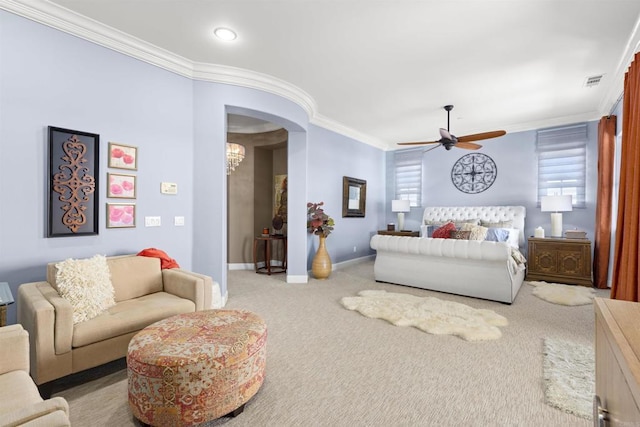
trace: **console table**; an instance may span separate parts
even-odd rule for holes
[[[528,237],[528,268],[526,280],[536,280],[589,286],[593,286],[592,277],[591,244],[590,239],[544,238]]]
[[[253,260],[256,273],[272,275],[270,274],[282,273],[286,272],[287,254],[287,237],[283,235],[269,235],[267,236],[259,236],[255,237],[253,247]],[[272,265],[272,246],[273,242],[282,242],[283,246],[282,256],[276,261],[280,261],[280,265]],[[258,267],[258,247],[260,242],[264,242],[264,253],[265,265],[262,267]],[[276,249],[276,255],[278,252]]]

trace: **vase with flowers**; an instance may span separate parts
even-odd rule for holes
[[[322,207],[324,202],[318,203],[307,203],[307,228],[309,232],[319,236],[319,245],[312,262],[312,270],[313,276],[317,279],[325,279],[329,277],[332,269],[332,263],[325,244],[326,237],[333,231],[334,221],[330,216],[325,213]]]

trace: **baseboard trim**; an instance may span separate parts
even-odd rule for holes
[[[373,255],[369,255],[362,257],[344,261],[337,263],[332,263],[332,271],[340,270],[344,268],[366,262],[370,260],[374,260],[376,255],[372,254]],[[312,270],[308,270],[309,277],[313,277]]]
[[[355,265],[375,259],[375,254],[371,254],[373,255],[369,255],[362,257],[348,260],[338,263],[334,264],[332,270],[337,270],[348,267],[349,266]]]
[[[375,259],[375,254],[365,256],[332,264],[332,271],[337,270]],[[303,284],[309,282],[309,277],[312,277],[312,273],[309,269],[307,275],[292,275],[288,274],[286,277],[286,283],[292,283]],[[254,270],[254,264],[240,263],[228,264],[228,270]],[[226,294],[223,298],[226,305]],[[278,261],[273,261],[274,265],[278,264]],[[259,266],[265,264],[259,262]]]
[[[227,263],[228,269],[229,270],[254,270],[255,268],[254,264],[252,263],[235,263],[233,264],[229,263],[228,265]]]
[[[289,283],[308,283],[308,275],[287,275],[286,282]]]

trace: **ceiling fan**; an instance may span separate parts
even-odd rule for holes
[[[453,105],[447,105],[443,107],[447,112],[447,129],[439,128],[441,139],[436,141],[420,142],[408,142],[398,143],[398,145],[419,145],[438,144],[438,145],[426,151],[429,151],[436,148],[441,145],[445,147],[446,151],[454,147],[471,150],[477,150],[483,146],[472,142],[475,141],[503,136],[507,133],[503,130],[481,133],[457,137],[449,132],[450,118],[450,112],[453,108]]]

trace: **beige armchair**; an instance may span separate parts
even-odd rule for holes
[[[11,325],[0,328],[0,426],[4,427],[17,426],[45,426],[49,427],[62,426],[70,426],[68,404],[61,396],[46,400],[42,399],[34,382],[29,375],[29,340],[28,333],[19,325]]]

